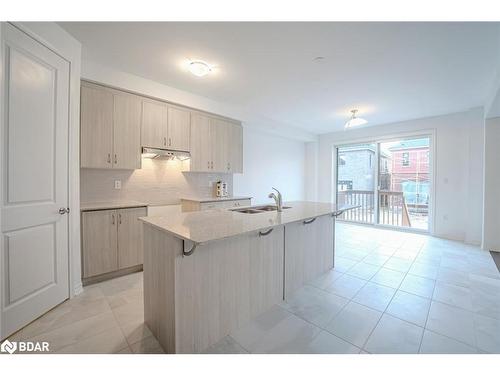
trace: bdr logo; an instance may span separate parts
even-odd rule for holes
[[[9,340],[5,340],[0,346],[0,350],[1,352],[13,354],[16,350],[20,353],[27,352],[49,352],[49,342],[10,342]]]

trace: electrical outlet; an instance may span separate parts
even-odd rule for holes
[[[117,189],[121,189],[122,186],[121,181],[122,180],[115,180],[114,183],[114,188]]]

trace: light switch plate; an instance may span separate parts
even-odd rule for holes
[[[115,180],[114,183],[114,188],[117,189],[121,189],[122,186],[121,181],[122,180]]]

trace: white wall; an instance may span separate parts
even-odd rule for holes
[[[273,186],[280,190],[285,201],[305,200],[305,146],[304,142],[271,135],[245,126],[243,136],[243,174],[235,174],[233,178],[233,191],[235,195],[249,195],[253,197],[252,203],[270,203],[268,196]]]
[[[483,158],[484,147],[483,143],[484,127],[483,112],[481,108],[476,108],[469,111],[447,115],[383,125],[368,127],[347,131],[324,134],[319,137],[318,172],[318,195],[320,201],[330,201],[332,196],[332,157],[333,145],[360,140],[374,139],[399,135],[419,133],[426,134],[435,133],[435,195],[434,228],[434,235],[480,245],[482,236]]]
[[[485,144],[484,169],[485,169],[484,182],[484,211],[483,244],[483,248],[492,251],[500,252],[500,170],[500,117],[487,119],[485,125],[485,136],[484,140]]]
[[[242,121],[244,128],[243,141],[244,173],[234,175],[233,182],[233,195],[249,195],[254,197],[253,203],[269,202],[267,196],[273,185],[281,190],[285,200],[305,200],[304,180],[305,176],[305,141],[317,140],[316,136],[300,130],[282,127],[274,122],[248,113],[242,109],[228,104],[218,102],[127,73],[114,70],[89,61],[82,61],[82,78],[187,106],[236,119]],[[82,188],[92,187],[92,193],[99,190],[98,182],[92,181],[89,185],[86,181],[82,181]],[[96,173],[82,173],[82,179],[89,177],[95,179]],[[175,187],[177,199],[183,193],[178,191],[184,184],[179,184]]]

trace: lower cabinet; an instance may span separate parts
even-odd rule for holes
[[[332,268],[334,264],[334,230],[335,220],[330,214],[313,219],[287,224],[285,226],[285,284],[284,288],[285,299],[306,283]]]
[[[138,208],[133,208],[110,210],[88,211],[82,213],[82,245],[83,277],[85,279],[135,266],[141,265],[143,260],[142,225],[137,218],[148,215],[146,207],[140,207]]]

